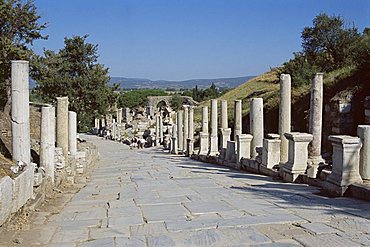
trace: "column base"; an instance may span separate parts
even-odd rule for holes
[[[281,169],[281,174],[283,178],[284,181],[289,182],[295,182],[300,175],[304,175],[306,171],[304,170],[293,170],[293,164],[287,163],[280,167]]]
[[[309,157],[308,159],[307,176],[310,178],[316,178],[317,176],[319,165],[321,163],[325,163],[325,161],[322,157],[321,155],[319,156]]]
[[[210,138],[210,143],[209,150],[207,155],[210,156],[217,156],[219,154],[218,147],[218,136],[216,135],[211,135]]]

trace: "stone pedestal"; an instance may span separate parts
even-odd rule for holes
[[[68,144],[69,146],[68,135],[69,131],[68,130],[68,118],[69,120],[68,113],[68,97],[57,97],[57,118],[56,116],[57,125],[56,123],[57,129],[57,147],[58,147],[62,148],[64,157],[65,157],[66,161],[68,157]]]
[[[68,144],[70,156],[71,155],[74,156],[77,154],[77,116],[76,112],[70,111],[68,113],[68,119],[69,117],[68,123],[69,121],[68,130],[68,140],[69,146]]]
[[[362,178],[366,180],[370,180],[370,125],[359,125],[357,129],[357,134],[360,138],[362,143],[362,147],[360,153],[360,157],[359,172]]]
[[[11,61],[11,97],[12,103],[11,115],[12,137],[12,156],[13,160],[18,161],[22,161],[29,165],[31,161],[30,156],[30,130],[29,107],[29,65],[28,61]]]
[[[184,144],[183,127],[183,111],[181,110],[177,112],[177,127],[178,139],[177,137],[178,143],[178,150],[179,152],[183,152],[184,148]]]
[[[187,150],[187,140],[189,137],[189,105],[183,105],[184,113],[184,120],[183,127],[184,125],[183,136],[183,150],[185,154]]]
[[[263,142],[262,159],[262,166],[271,169],[276,165],[280,164],[280,157],[281,157],[280,153],[281,147],[280,149],[281,144],[280,135],[276,134],[269,134],[268,133],[267,138],[265,138]]]
[[[236,142],[234,141],[228,141],[227,144],[225,159],[227,162],[234,163],[236,162]]]
[[[54,183],[55,163],[55,108],[50,106],[46,107],[42,107],[41,112],[41,124],[40,135],[41,133],[40,142],[40,166],[44,168],[46,177],[49,177],[52,183]]]
[[[234,115],[234,135],[233,137],[235,141],[237,136],[238,135],[242,134],[242,100],[235,100]]]
[[[186,156],[189,157],[194,153],[194,140],[189,138],[187,139],[187,143]]]
[[[231,132],[231,128],[222,128],[220,129],[221,135],[220,150],[223,149],[227,148],[227,142],[230,141]]]
[[[308,145],[312,140],[313,138],[311,134],[305,133],[294,132],[290,133],[284,133],[285,137],[289,140],[289,147],[288,154],[289,152],[288,162],[282,167],[282,171],[283,179],[289,182],[293,182],[297,179],[299,175],[305,174],[307,166],[308,152]]]
[[[360,138],[356,137],[341,135],[333,135],[328,138],[332,142],[333,148],[333,167],[332,172],[327,179],[328,184],[327,189],[339,195],[343,195],[348,186],[352,184],[358,183],[362,183],[361,177],[359,173],[359,166],[360,156],[361,142]]]
[[[284,133],[291,133],[291,78],[289,74],[281,74],[280,79],[280,94],[279,117],[279,133],[281,141],[280,150],[280,159],[281,163],[286,163],[288,160],[288,148],[289,146],[288,141],[284,135]]]
[[[314,78],[312,82],[311,95],[310,109],[309,132],[313,135],[313,139],[309,146],[309,160],[307,174],[308,177],[315,178],[317,174],[318,168],[320,163],[325,163],[321,155],[321,149],[322,129],[323,107],[323,73],[317,73]]]
[[[251,157],[255,159],[258,155],[256,148],[262,148],[263,146],[264,127],[263,116],[263,99],[261,98],[252,98],[250,102],[250,127],[251,133],[253,137],[251,145]]]
[[[253,138],[253,136],[249,134],[241,134],[236,137],[237,139],[236,144],[237,142],[237,148],[236,154],[237,152],[236,158],[237,168],[240,169],[240,162],[242,158],[246,159],[250,159],[251,157],[251,142]]]
[[[211,102],[211,126],[210,143],[208,155],[211,156],[216,156],[218,153],[218,122],[217,101],[216,99],[212,99]]]
[[[202,155],[206,155],[208,154],[209,140],[209,135],[208,133],[200,132],[200,146],[199,153],[197,154]]]

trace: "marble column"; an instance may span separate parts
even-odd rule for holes
[[[289,154],[288,161],[283,167],[282,171],[282,175],[284,180],[289,182],[293,182],[297,179],[299,175],[305,174],[307,166],[308,152],[308,144],[312,141],[313,137],[312,135],[307,133],[292,132],[290,133],[284,133],[285,137],[289,140],[289,148],[288,152]]]
[[[18,61],[11,61],[11,107],[11,117],[12,139],[12,156],[13,160],[18,161],[22,161],[26,163],[26,164],[30,164],[30,128],[29,105],[29,62],[17,60]]]
[[[227,100],[221,100],[221,128],[224,129],[228,128],[228,117],[227,104]]]
[[[360,138],[356,137],[341,135],[333,135],[328,138],[332,142],[333,148],[333,166],[332,173],[328,176],[327,181],[328,183],[334,185],[329,189],[334,189],[335,194],[343,195],[349,185],[363,182],[359,173],[359,166],[360,156],[361,142]]]
[[[163,143],[164,139],[163,130],[163,121],[162,112],[159,116],[159,135],[160,143]]]
[[[187,140],[189,137],[189,105],[183,105],[184,113],[183,133],[183,152],[185,153],[187,149]]]
[[[120,124],[122,123],[122,108],[118,108],[120,109],[117,109],[117,123]]]
[[[44,168],[46,177],[49,177],[52,183],[54,183],[55,171],[55,108],[51,106],[47,106],[41,108],[41,118],[40,141],[40,166]]]
[[[70,155],[75,156],[77,153],[77,116],[76,112],[70,111],[68,113],[68,147]]]
[[[313,139],[309,146],[309,160],[307,174],[308,177],[315,178],[317,174],[319,164],[325,162],[321,155],[321,147],[322,131],[323,109],[323,73],[316,73],[314,77],[312,82],[311,95],[310,109],[309,128],[309,133],[313,134]]]
[[[289,74],[280,74],[280,94],[279,117],[279,133],[281,141],[280,150],[280,162],[285,164],[288,160],[288,149],[289,145],[288,141],[284,135],[286,133],[291,133],[291,78]]]
[[[181,110],[180,109],[177,113],[177,123],[178,143],[178,150],[179,152],[183,152],[184,148],[183,133],[183,111]]]
[[[191,106],[189,108],[189,134],[188,132],[189,136],[189,139],[194,139],[194,108],[195,107]]]
[[[200,144],[199,155],[207,155],[208,151],[209,143],[208,122],[208,107],[203,107],[202,110],[202,130],[200,133]]]
[[[157,114],[155,117],[156,123],[156,128],[155,141],[155,145],[157,145],[157,147],[160,143],[160,118]]]
[[[101,120],[101,125],[102,129],[104,127],[106,127],[105,120],[103,117]]]
[[[131,123],[130,108],[126,107],[125,110],[125,119],[126,123],[129,123],[127,124]]]
[[[235,100],[234,107],[234,137],[233,135],[234,140],[236,140],[238,135],[242,134],[242,100]]]
[[[366,180],[370,180],[370,125],[359,125],[357,129],[357,134],[360,138],[362,143],[362,147],[360,153],[360,157],[359,172],[362,178]]]
[[[264,129],[263,114],[263,99],[261,98],[252,98],[250,102],[250,127],[251,133],[253,137],[251,145],[251,154],[252,158],[256,158],[258,154],[256,150],[256,148],[262,148],[263,146]]]
[[[174,154],[178,154],[178,142],[177,138],[178,136],[177,129],[177,125],[173,125],[172,128],[173,128],[172,132],[171,145],[171,153]]]
[[[68,97],[57,97],[57,118],[56,116],[57,124],[57,147],[58,147],[62,148],[63,154],[66,159],[67,159],[68,155],[68,147],[69,143],[68,138],[68,108],[69,103],[68,101]]]
[[[232,129],[228,128],[228,119],[227,102],[226,100],[222,100],[221,103],[221,126],[220,130],[221,134],[220,148],[220,153],[223,153],[227,147],[227,142],[230,141],[231,130]]]
[[[212,99],[211,102],[211,126],[210,143],[208,155],[210,156],[214,156],[218,154],[218,123],[217,119],[218,119],[217,105],[217,101],[216,99]]]

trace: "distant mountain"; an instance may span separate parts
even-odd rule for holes
[[[153,88],[160,89],[178,89],[183,88],[189,89],[194,88],[197,84],[198,88],[207,88],[213,83],[220,88],[234,88],[238,86],[255,77],[256,76],[244,76],[246,77],[227,78],[205,79],[195,79],[180,81],[176,81],[158,80],[154,81],[147,79],[134,78],[116,77],[111,77],[109,84],[113,85],[114,83],[119,84],[122,89],[155,89]]]

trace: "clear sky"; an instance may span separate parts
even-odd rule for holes
[[[370,27],[370,0],[104,0],[36,0],[35,3],[43,21],[48,23],[48,28],[42,33],[50,35],[48,41],[36,41],[34,48],[37,53],[42,53],[43,48],[58,50],[62,48],[64,37],[71,37],[75,35],[89,35],[88,41],[99,45],[99,62],[108,67],[111,76],[118,76],[139,78],[177,80],[204,78],[233,77],[260,74],[282,63],[292,57],[292,53],[300,50],[300,34],[305,26],[312,26],[313,17],[322,12],[339,15],[346,19],[349,25],[355,24],[362,33],[365,26]]]

